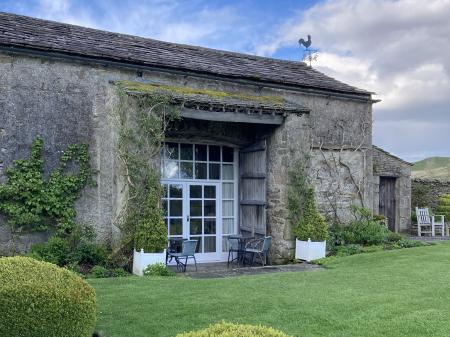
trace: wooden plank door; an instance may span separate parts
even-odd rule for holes
[[[266,235],[266,143],[264,139],[240,150],[239,172],[240,172],[239,196],[240,206],[240,230],[243,235],[249,235],[259,237]]]
[[[396,192],[395,190],[396,178],[390,177],[380,177],[379,196],[379,213],[385,216],[388,222],[388,226],[391,231],[396,232],[396,197],[395,199]]]

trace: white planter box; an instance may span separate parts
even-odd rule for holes
[[[297,259],[304,260],[309,262],[318,259],[326,257],[326,241],[318,242],[314,242],[309,239],[307,241],[303,241],[296,239],[295,258]]]
[[[135,251],[134,249],[133,262],[133,274],[140,276],[143,276],[143,270],[149,265],[155,264],[158,263],[164,263],[165,265],[166,257],[166,250],[165,250],[161,253],[145,253],[143,249],[142,248],[140,252]]]

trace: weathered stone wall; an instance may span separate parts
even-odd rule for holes
[[[419,179],[417,178],[412,180],[412,201],[411,203],[413,208],[418,207],[416,206],[422,207],[426,206],[430,207],[435,211],[440,197],[445,194],[450,194],[450,180],[426,179]]]
[[[392,177],[396,178],[395,188],[396,194],[396,231],[407,232],[410,226],[411,204],[411,164],[408,163],[396,157],[381,149],[374,147],[372,152],[373,168],[374,179],[373,180],[373,209],[375,213],[379,213],[379,193],[380,177]]]
[[[262,127],[249,133],[247,126],[239,131],[243,136],[236,135],[237,127],[223,128],[219,135],[200,122],[195,122],[196,131],[191,127],[182,129],[175,135],[169,135],[179,139],[192,139],[200,137],[234,143],[238,137],[240,144],[263,135],[268,135],[268,175],[267,179],[268,203],[267,215],[268,231],[274,238],[273,251],[274,260],[286,260],[293,256],[293,239],[287,219],[287,194],[288,172],[295,159],[305,157],[312,144],[328,145],[327,156],[338,153],[341,145],[371,147],[371,103],[309,94],[293,91],[241,84],[237,82],[209,79],[156,71],[143,71],[142,76],[132,69],[117,68],[65,60],[0,53],[0,164],[2,168],[12,165],[12,160],[27,157],[32,140],[39,134],[43,137],[45,146],[46,172],[54,168],[62,151],[71,143],[89,142],[92,168],[97,172],[95,178],[97,185],[86,189],[77,204],[78,220],[95,226],[100,241],[110,241],[117,229],[113,225],[116,216],[123,203],[124,187],[114,149],[116,138],[116,130],[113,122],[112,113],[116,99],[114,86],[110,81],[121,80],[149,81],[159,83],[257,95],[282,95],[290,102],[309,107],[312,114],[300,116],[293,115],[287,116],[285,123],[274,130]],[[346,159],[365,186],[365,198],[370,198],[372,169],[371,158],[360,154],[350,158],[346,155]],[[0,247],[10,249],[14,244],[8,229],[1,226],[4,220],[0,219]],[[324,204],[323,187],[332,182],[331,178],[321,173],[321,184],[317,185],[319,206]],[[314,172],[324,170],[319,153],[313,153]],[[33,239],[23,238],[28,244],[20,244],[19,250],[28,249],[31,243],[46,239],[37,235]],[[356,196],[349,188],[349,193],[342,196],[342,208],[350,203],[351,195]],[[348,178],[342,175],[343,185],[347,186]],[[0,180],[5,178],[0,167]],[[318,183],[313,175],[313,182]]]

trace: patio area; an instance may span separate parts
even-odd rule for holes
[[[281,265],[251,266],[239,267],[235,264],[230,264],[229,269],[226,262],[221,262],[219,263],[209,263],[197,264],[197,270],[196,272],[194,264],[188,264],[186,272],[178,272],[177,275],[198,279],[217,278],[222,278],[249,275],[256,275],[274,273],[314,271],[324,269],[320,266],[307,263],[306,262],[300,263]],[[170,266],[170,268],[176,271],[176,266]]]

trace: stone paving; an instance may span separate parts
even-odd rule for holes
[[[427,242],[433,242],[446,241],[450,240],[450,236],[433,236],[435,237],[429,236],[408,236],[408,239],[415,240],[417,240]]]
[[[256,275],[272,273],[289,272],[297,272],[314,271],[324,269],[320,266],[316,265],[303,262],[303,263],[280,265],[249,267],[239,267],[235,264],[231,264],[229,268],[227,268],[227,263],[217,263],[197,264],[198,271],[195,271],[194,265],[189,264],[186,273],[176,273],[181,276],[199,279],[208,278],[222,278],[249,275]]]

